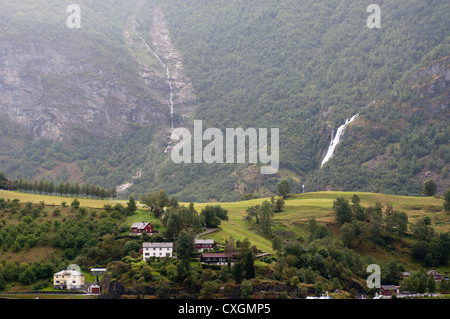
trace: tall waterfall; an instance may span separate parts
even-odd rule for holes
[[[336,146],[337,146],[341,139],[346,127],[357,118],[359,114],[357,114],[348,119],[346,119],[345,124],[341,125],[337,130],[335,135],[334,138],[332,137],[328,150],[321,164],[321,167],[333,157]]]
[[[164,152],[166,153],[174,140],[174,113],[173,90],[173,86],[171,80],[171,76],[170,71],[168,67],[163,61],[159,55],[153,50],[150,47],[141,34],[137,31],[138,23],[136,20],[137,15],[144,1],[141,0],[139,3],[130,19],[132,29],[131,31],[140,39],[147,49],[150,54],[154,55],[166,71],[167,76],[167,80],[169,88],[169,99],[171,122],[171,138]],[[136,174],[132,176],[130,181],[121,185],[116,186],[117,193],[123,193],[134,184],[134,180],[141,178],[143,170],[143,168],[150,164],[147,161],[142,167]],[[130,41],[130,31],[126,30],[124,33],[125,38]]]
[[[171,76],[169,68],[163,61],[159,55],[153,50],[150,47],[143,37],[135,30],[138,25],[136,18],[137,14],[143,2],[144,1],[140,1],[134,15],[133,20],[133,30],[135,33],[141,40],[147,49],[149,53],[155,56],[165,70],[166,70],[167,80],[169,88],[169,103],[170,107],[171,125],[171,132],[172,130],[171,138],[164,152],[166,153],[170,147],[173,140],[174,124],[174,113],[173,90],[173,86],[171,80]]]

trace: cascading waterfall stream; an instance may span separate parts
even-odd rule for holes
[[[133,19],[133,30],[135,33],[141,40],[147,49],[149,53],[153,54],[157,59],[166,71],[168,86],[169,84],[169,103],[170,107],[171,125],[171,132],[172,130],[171,138],[164,152],[165,154],[171,146],[173,140],[174,124],[174,114],[173,91],[173,86],[171,80],[171,75],[169,69],[160,57],[156,52],[152,50],[145,40],[136,30],[138,26],[136,19],[137,13],[138,15],[139,10],[143,3],[143,1],[141,0],[135,12]]]
[[[174,140],[173,134],[174,132],[174,114],[173,91],[173,86],[171,80],[171,75],[169,69],[161,58],[157,53],[153,51],[142,36],[136,30],[139,25],[136,20],[137,15],[143,3],[143,0],[141,0],[135,10],[133,15],[130,19],[132,24],[132,29],[134,33],[140,39],[147,49],[149,53],[153,54],[157,59],[166,71],[168,85],[169,87],[169,99],[171,122],[171,128],[172,132],[170,140],[164,152],[166,153]],[[143,168],[147,166],[150,163],[146,162],[138,171],[135,175],[133,175],[130,181],[116,187],[117,193],[123,193],[134,184],[134,180],[138,179],[142,176]],[[124,36],[129,40],[131,35],[125,31]]]
[[[335,150],[337,146],[341,139],[346,127],[357,118],[359,114],[357,114],[348,119],[346,119],[346,122],[338,128],[334,137],[333,139],[333,135],[327,152],[321,164],[321,167],[333,157],[334,153]]]
[[[138,34],[139,37],[143,42],[149,52],[151,53],[158,59],[162,66],[166,69],[167,79],[170,90],[169,99],[170,106],[171,122],[171,126],[173,132],[174,127],[174,123],[173,116],[174,112],[173,93],[173,87],[171,81],[171,77],[169,68],[166,65],[158,55],[153,51],[151,49],[143,37]]]

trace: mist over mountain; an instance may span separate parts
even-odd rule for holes
[[[441,194],[449,187],[450,151],[449,145],[450,55],[450,3],[444,1],[386,0],[377,2],[381,9],[381,28],[369,28],[367,8],[373,1],[339,1],[279,0],[275,1],[137,0],[79,0],[81,28],[68,28],[67,21],[71,14],[65,9],[75,1],[45,0],[13,2],[0,0],[0,167],[10,178],[41,179],[97,184],[106,187],[118,187],[123,197],[131,193],[136,196],[162,189],[184,201],[232,201],[249,192],[265,197],[275,193],[279,180],[289,179],[294,192],[322,190],[367,191],[419,196],[424,180],[434,179]],[[202,120],[204,128],[280,128],[280,169],[274,175],[261,175],[259,166],[251,163],[219,164],[175,164],[170,157],[172,127],[192,128],[194,120]],[[321,165],[338,130],[352,116],[353,121],[345,127],[331,157]]]

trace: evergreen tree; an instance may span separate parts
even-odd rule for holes
[[[255,270],[253,253],[249,250],[248,250],[244,257],[243,266],[245,273],[245,277],[246,279],[250,279],[255,277]]]
[[[190,258],[191,254],[195,252],[195,248],[194,237],[195,236],[190,233],[185,231],[181,231],[178,241],[177,246],[177,255],[181,262],[181,264],[184,270],[187,271],[190,269]]]
[[[430,179],[426,181],[425,180],[422,191],[423,196],[427,197],[436,195],[437,190],[437,186],[435,182],[432,180]]]
[[[244,278],[244,264],[240,261],[239,261],[235,263],[232,269],[233,277],[236,283],[241,283]]]
[[[129,200],[127,204],[127,212],[128,214],[132,214],[137,211],[137,206],[135,201],[133,195],[130,195],[129,198]]]

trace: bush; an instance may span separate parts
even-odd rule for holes
[[[71,207],[75,209],[78,209],[80,207],[80,203],[79,200],[75,199],[74,199],[71,204]]]
[[[437,186],[435,182],[433,180],[429,179],[430,180],[425,181],[423,186],[422,193],[425,197],[433,196],[436,195],[437,190]]]

